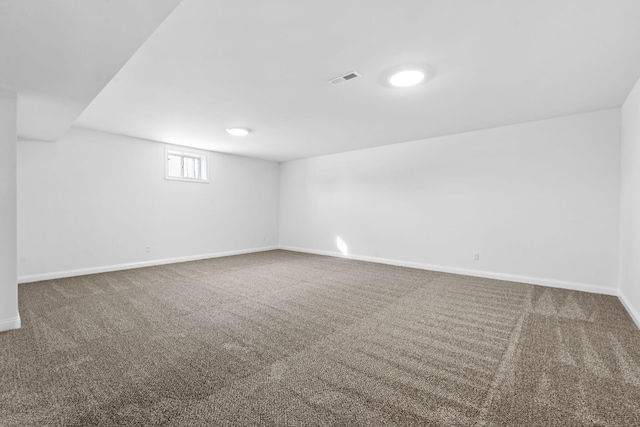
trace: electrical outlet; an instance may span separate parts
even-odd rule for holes
[[[145,248],[145,252],[148,253],[152,252],[151,251],[151,246],[146,246]]]
[[[474,252],[473,258],[475,261],[479,261],[480,257],[480,255],[477,251],[475,254]]]

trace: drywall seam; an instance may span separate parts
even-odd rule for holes
[[[168,264],[215,258],[236,255],[267,251],[278,249],[278,246],[261,247],[197,255],[182,257],[168,258],[164,259],[112,265],[80,269],[71,270],[22,276],[18,276],[18,283],[27,283],[69,277],[131,269]]]
[[[350,254],[346,256],[340,253],[336,252],[317,250],[280,245],[280,249],[328,256],[345,258],[357,260],[412,268],[485,278],[559,288],[587,292],[617,296],[618,294],[618,289],[589,284],[534,277],[515,275],[510,274],[452,267],[412,262],[390,259],[356,255]]]
[[[618,289],[618,297],[621,302],[626,309],[632,319],[638,327],[639,329],[640,327],[640,315],[631,304],[624,294],[622,290],[623,289]]]
[[[18,316],[8,319],[0,320],[0,332],[21,328],[21,319],[19,315]]]

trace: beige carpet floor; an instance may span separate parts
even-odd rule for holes
[[[573,426],[583,425],[640,426],[640,332],[615,297],[282,251],[260,253],[19,285],[23,329],[0,334],[0,425],[5,426],[233,426],[237,425],[294,426],[366,425],[371,426]]]

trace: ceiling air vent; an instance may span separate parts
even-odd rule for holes
[[[362,75],[355,71],[353,71],[338,77],[329,80],[330,83],[336,85],[357,78],[362,77],[360,76]]]

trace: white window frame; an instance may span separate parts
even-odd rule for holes
[[[209,160],[207,155],[193,151],[179,150],[165,147],[165,155],[164,159],[165,167],[165,179],[167,180],[202,183],[209,183]],[[184,175],[184,158],[190,158],[199,159],[201,167],[200,173],[202,176],[202,170],[206,170],[206,178],[190,178],[182,176],[180,177],[169,176],[169,155],[179,155],[182,159],[182,175]]]

